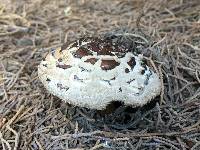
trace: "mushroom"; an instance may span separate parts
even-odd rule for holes
[[[160,93],[161,87],[159,76],[148,66],[143,61],[143,56],[140,54],[135,54],[131,48],[128,48],[122,44],[110,39],[89,37],[87,38],[82,38],[70,44],[64,44],[63,46],[48,53],[46,57],[43,59],[38,67],[38,75],[41,81],[49,92],[63,100],[69,103],[77,106],[100,110],[104,109],[107,105],[113,101],[122,101],[125,105],[138,106],[142,106],[148,102]]]

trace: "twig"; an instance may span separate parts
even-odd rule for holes
[[[200,51],[200,48],[197,46],[195,46],[189,43],[183,43],[183,45],[186,45],[190,47],[195,50]]]
[[[197,70],[196,70],[195,74],[198,82],[199,82],[200,85],[200,76],[199,78],[200,74]]]
[[[85,133],[70,134],[66,134],[58,136],[52,136],[52,139],[59,139],[74,138],[85,137],[89,137],[97,134],[101,134],[104,132],[102,131],[96,130],[98,131],[96,131]]]
[[[12,83],[7,89],[8,90],[9,90],[13,87],[17,80],[19,76],[23,70],[26,65],[33,56],[37,50],[38,49],[34,49],[30,56],[28,57],[30,58],[27,58],[23,65],[16,74],[14,79]]]
[[[8,140],[7,142],[3,137],[2,133],[0,131],[0,138],[3,146],[3,143],[5,143],[9,150],[13,150],[12,149],[9,143],[8,144]],[[4,145],[3,147],[5,147]]]
[[[137,133],[128,133],[126,134],[122,133],[118,133],[103,131],[99,131],[99,130],[91,132],[85,133],[70,134],[66,134],[58,136],[52,136],[52,139],[64,139],[75,138],[86,137],[90,137],[94,136],[98,134],[98,135],[102,135],[103,137],[103,135],[108,138],[118,138],[125,137],[132,138],[145,137],[162,136],[167,136],[169,137],[174,136],[178,136],[183,135],[189,132],[195,131],[199,131],[200,129],[194,128],[190,128],[192,129],[183,130],[183,132],[174,132],[158,133],[141,133],[143,134]]]
[[[198,150],[200,147],[200,141],[196,143],[191,149],[192,150]]]
[[[7,129],[14,133],[15,137],[15,142],[13,150],[17,150],[18,148],[19,138],[19,134],[13,129],[8,125],[9,126],[6,126]]]
[[[99,144],[94,146],[95,147],[90,148],[90,150],[94,150],[98,149],[102,147],[105,147],[105,144],[103,143]]]
[[[165,104],[164,97],[164,87],[163,78],[162,67],[161,69],[162,65],[163,64],[159,65],[158,69],[159,71],[159,75],[161,83],[161,92],[160,96],[161,94],[160,98],[160,102],[161,106],[163,104]]]
[[[196,59],[194,59],[190,57],[185,53],[181,51],[179,47],[178,46],[178,50],[182,57],[183,57],[199,65],[200,67],[200,62],[195,60]]]
[[[15,121],[18,116],[23,110],[25,106],[23,105],[21,105],[19,109],[15,115],[1,128],[5,128],[5,126],[9,126]]]
[[[128,33],[125,33],[121,34],[114,34],[117,36],[132,36],[138,38],[140,38],[147,43],[149,43],[149,41],[144,37],[138,34]]]
[[[159,143],[162,143],[176,150],[179,150],[179,148],[178,148],[172,144],[168,142],[164,141],[160,139],[158,139],[154,137],[154,140]]]
[[[44,150],[44,149],[40,143],[37,139],[38,138],[34,137],[35,141],[38,146],[40,150]]]

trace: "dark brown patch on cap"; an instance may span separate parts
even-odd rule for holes
[[[128,68],[126,68],[125,71],[125,73],[129,73],[130,72]]]
[[[120,86],[119,91],[120,92],[122,92],[122,88]]]
[[[121,43],[117,42],[116,40],[108,39],[104,39],[92,37],[85,37],[87,38],[82,38],[76,41],[72,44],[71,44],[69,48],[75,47],[79,48],[74,54],[75,57],[81,58],[88,55],[92,52],[96,52],[98,56],[99,55],[108,55],[113,56],[115,55],[120,58],[125,56],[125,55],[130,49]],[[65,43],[61,48],[61,51],[65,49],[69,46],[69,43]],[[82,43],[83,41],[88,43],[82,45]]]
[[[145,69],[144,68],[141,72],[142,76],[145,72]]]
[[[131,67],[132,70],[136,64],[135,58],[133,57],[131,57],[131,58],[127,64]]]
[[[83,47],[80,47],[77,51],[73,53],[73,56],[76,58],[81,58],[85,56],[92,55],[92,53],[90,51]]]
[[[101,65],[101,69],[104,70],[112,70],[113,69],[120,64],[121,63],[119,63],[114,60],[102,60]]]
[[[100,42],[99,44],[99,41],[94,41],[87,44],[88,49],[90,49],[92,51],[99,53],[100,49],[101,50],[99,46]]]
[[[117,54],[122,55],[124,56],[126,52],[126,49],[122,48],[118,45],[117,46],[115,42],[114,44],[111,40],[108,40],[95,38],[93,39],[92,39],[90,43],[87,44],[87,48],[94,52],[97,52],[98,55],[107,55],[114,56],[116,53],[117,57],[119,55]]]
[[[113,56],[115,55],[111,52],[115,52],[115,47],[108,43],[104,43],[101,47],[100,52],[99,50],[98,55],[108,55]]]
[[[94,58],[90,58],[88,59],[84,62],[88,62],[94,65],[98,60],[99,59]]]
[[[74,57],[79,58],[81,58],[85,56],[92,55],[92,52],[96,52],[98,56],[99,55],[106,55],[115,56],[115,55],[119,58],[121,58],[125,56],[127,52],[130,52],[130,48],[121,42],[117,42],[119,41],[116,39],[113,40],[113,39],[106,38],[104,39],[93,37],[84,37],[86,38],[82,38],[76,41],[72,44],[69,46],[69,42],[65,43],[61,48],[61,51],[64,50],[68,47],[70,48],[76,47],[79,49],[75,52],[73,52]],[[82,45],[83,41],[88,43]]]
[[[57,64],[56,67],[63,69],[67,69],[73,67],[70,65],[62,64],[64,65]]]

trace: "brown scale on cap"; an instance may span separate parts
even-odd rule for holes
[[[125,71],[125,73],[129,73],[130,72],[128,68],[126,68]]]
[[[108,55],[112,56],[117,55],[118,57],[118,53],[120,55],[124,54],[123,57],[127,52],[128,50],[122,47],[116,43],[111,42],[113,41],[108,40],[104,40],[96,38],[90,39],[92,38],[89,38],[84,41],[86,41],[90,42],[83,46],[84,48],[89,49],[89,50],[97,53],[97,55]]]
[[[113,52],[112,54],[113,50],[112,47],[111,47],[108,45],[104,46],[101,50],[102,51],[99,51],[98,55],[107,55],[114,56]]]
[[[126,63],[131,67],[132,70],[136,64],[135,58],[133,57],[130,58],[132,59],[128,60],[130,61]]]
[[[90,58],[88,59],[84,62],[88,62],[92,64],[93,65],[99,60],[95,58]]]
[[[75,58],[80,58],[80,59],[85,56],[93,56],[93,53],[91,52],[96,52],[97,55],[103,55],[116,56],[120,58],[125,56],[126,53],[131,50],[125,48],[123,45],[116,43],[111,40],[102,39],[96,38],[83,38],[80,40],[75,42],[71,45],[67,44],[64,44],[60,50],[67,49],[67,45],[70,48],[77,47],[78,49],[74,52],[72,53]],[[101,60],[101,69],[104,70],[111,70],[115,68],[116,66],[120,65],[120,63],[115,61],[116,60]],[[131,68],[132,69],[133,69],[136,63],[134,57],[132,57],[128,64]],[[94,65],[98,60],[99,59],[94,58],[90,58],[85,61]],[[88,43],[82,45],[82,43],[83,41]],[[130,71],[126,69],[125,72],[127,73]],[[66,68],[68,68],[67,66]]]
[[[142,70],[141,71],[142,76],[145,72],[145,69],[144,69]]]
[[[99,52],[98,50],[98,55],[108,55],[113,56],[115,55],[111,52],[117,52],[118,50],[116,46],[114,45],[113,44],[113,43],[106,41],[100,41],[98,42],[97,43],[99,48],[100,46]]]
[[[102,60],[101,65],[101,69],[104,70],[112,70],[113,69],[120,64],[121,63],[119,63],[114,60]]]
[[[87,49],[83,47],[80,47],[77,51],[73,53],[74,57],[77,58],[81,58],[85,56],[92,55],[92,53]]]
[[[99,41],[93,41],[91,42],[86,45],[88,49],[94,52],[97,52],[98,55],[99,51],[101,51],[100,44],[99,46]]]
[[[86,56],[90,55],[90,52],[97,52],[98,55],[108,55],[113,56],[115,55],[120,58],[125,56],[125,54],[131,50],[126,47],[126,46],[121,43],[117,43],[119,42],[113,40],[105,39],[86,37],[87,38],[82,38],[70,45],[69,42],[65,43],[61,48],[60,52],[64,50],[69,49],[75,47],[80,48],[74,54],[75,56],[76,54],[78,58],[83,58],[81,57]],[[86,44],[82,45],[82,42],[89,42]]]
[[[60,65],[62,64],[57,64],[56,67],[63,69],[67,69],[73,67],[70,65],[65,65],[67,64]]]

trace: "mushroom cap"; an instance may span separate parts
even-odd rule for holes
[[[68,103],[82,107],[101,110],[105,108],[111,101],[120,101],[127,105],[138,106],[142,106],[148,102],[160,93],[161,87],[159,76],[143,62],[143,56],[140,54],[134,54],[132,49],[128,48],[122,44],[119,44],[108,39],[92,38],[82,38],[70,44],[65,44],[61,47],[48,53],[46,57],[43,59],[38,67],[38,75],[41,81],[49,92]]]

